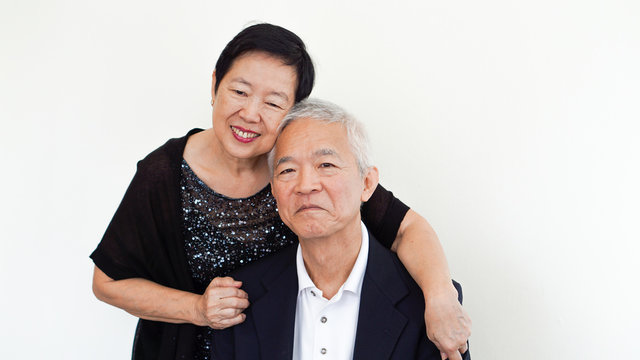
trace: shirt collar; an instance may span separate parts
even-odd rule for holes
[[[358,255],[350,274],[341,288],[359,295],[361,290],[366,267],[368,261],[369,243],[369,238],[366,226],[361,222],[362,241]],[[300,245],[298,245],[296,257],[296,267],[298,278],[298,287],[299,293],[305,289],[310,288],[317,288],[310,278],[305,268]]]

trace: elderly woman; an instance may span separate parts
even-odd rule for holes
[[[140,318],[134,340],[133,359],[208,359],[212,329],[222,329],[244,321],[243,311],[250,303],[239,282],[225,276],[234,269],[274,252],[295,241],[295,237],[279,218],[269,186],[267,154],[274,145],[277,127],[290,108],[310,94],[314,81],[313,64],[300,38],[286,29],[268,24],[259,24],[244,29],[225,48],[217,61],[212,84],[212,128],[207,130],[193,129],[183,137],[170,140],[138,163],[138,169],[100,243],[91,256],[95,264],[93,288],[97,297]],[[395,251],[425,293],[426,309],[425,318],[430,337],[450,359],[460,359],[458,348],[463,349],[469,333],[470,321],[457,301],[457,293],[450,280],[445,258],[437,238],[427,222],[380,186],[362,209],[363,220],[378,240]]]

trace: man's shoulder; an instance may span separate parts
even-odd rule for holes
[[[391,298],[396,298],[399,296],[409,296],[413,298],[421,299],[424,308],[424,298],[422,292],[407,270],[401,262],[396,254],[383,246],[370,234],[370,244],[369,263],[367,267],[367,273],[377,282],[379,286],[384,287],[386,294]]]
[[[370,251],[370,259],[365,276],[368,291],[363,284],[363,296],[369,299],[362,298],[361,303],[368,302],[364,310],[370,312],[379,311],[383,308],[389,309],[390,314],[397,310],[396,319],[402,319],[403,326],[402,334],[396,347],[395,354],[413,354],[405,356],[401,355],[400,358],[418,357],[428,359],[440,359],[439,351],[435,345],[427,338],[424,320],[425,299],[422,291],[395,254],[372,240]],[[457,282],[453,282],[459,294],[459,301],[462,301],[461,287]],[[385,298],[384,305],[371,305],[374,304],[381,304],[380,299],[373,299],[374,294]]]
[[[425,327],[423,319],[425,308],[425,301],[423,292],[399,259],[397,255],[374,240],[370,242],[370,247],[369,262],[365,275],[365,279],[368,279],[368,288],[376,287],[376,290],[372,291],[363,289],[363,296],[370,296],[367,294],[379,292],[384,296],[391,306],[401,313],[407,320],[411,327],[418,329]]]

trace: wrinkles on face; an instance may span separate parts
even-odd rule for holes
[[[359,223],[360,200],[364,189],[364,182],[358,171],[355,158],[348,143],[345,129],[339,123],[328,123],[307,119],[296,121],[288,126],[279,137],[276,145],[275,158],[276,164],[272,181],[272,190],[277,201],[281,218],[301,238],[325,237],[340,233],[348,224]]]

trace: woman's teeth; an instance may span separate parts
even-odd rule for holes
[[[231,127],[233,132],[240,137],[248,139],[256,137],[260,135],[256,133],[252,133],[241,131],[234,127]]]

